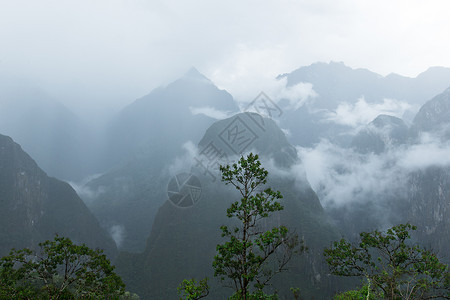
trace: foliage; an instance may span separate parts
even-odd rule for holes
[[[335,295],[334,300],[374,300],[383,298],[383,295],[379,292],[375,292],[373,291],[369,280],[369,283],[365,284],[363,284],[361,288],[356,290],[352,290],[341,293]]]
[[[177,289],[178,293],[181,297],[180,299],[195,300],[200,299],[206,297],[209,293],[209,288],[206,277],[198,282],[194,279],[186,280],[186,279],[181,283]]]
[[[384,233],[377,231],[360,234],[360,243],[355,245],[343,240],[334,243],[330,248],[324,250],[324,255],[332,273],[341,276],[353,276],[364,277],[370,280],[372,290],[382,295],[386,299],[428,299],[441,297],[450,300],[450,278],[448,265],[441,263],[436,254],[417,245],[408,244],[406,240],[410,239],[410,231],[417,228],[411,224],[400,224],[389,229]]]
[[[300,291],[300,288],[296,287],[298,288],[291,287],[290,290],[292,292],[294,299],[299,300],[297,299],[302,299]]]
[[[113,266],[101,250],[94,250],[84,245],[74,245],[70,239],[56,236],[53,241],[46,241],[39,244],[40,251],[36,252],[29,249],[12,250],[9,255],[0,259],[0,299],[68,299],[83,298],[118,299],[124,292],[125,286],[120,277],[115,274]]]
[[[253,293],[247,293],[247,298],[245,299],[252,300],[278,300],[279,298],[277,294],[266,294],[260,290],[258,290]],[[243,299],[241,294],[238,292],[237,292],[232,295],[232,296],[227,299],[230,300],[238,300]]]
[[[229,239],[223,244],[216,245],[217,254],[214,258],[213,267],[215,271],[214,275],[219,276],[222,281],[228,280],[227,285],[236,291],[235,296],[239,299],[250,299],[255,295],[263,295],[262,291],[274,275],[286,269],[286,265],[295,252],[303,250],[303,247],[298,247],[299,243],[296,235],[289,235],[288,230],[285,226],[274,227],[267,230],[262,227],[263,219],[267,218],[274,212],[281,211],[284,207],[277,201],[283,197],[280,192],[269,188],[259,191],[267,181],[268,172],[262,167],[257,155],[249,154],[246,158],[241,157],[238,164],[229,165],[220,167],[222,174],[222,181],[235,187],[240,193],[242,197],[240,201],[235,201],[227,211],[227,216],[238,220],[239,226],[230,227],[221,225],[222,237]]]

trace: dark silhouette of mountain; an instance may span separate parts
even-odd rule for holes
[[[399,118],[387,115],[380,115],[376,118],[363,129],[354,137],[351,145],[356,150],[362,153],[371,153],[379,154],[383,152],[388,148],[392,149],[392,148],[407,142],[409,135],[409,129],[405,123]]]
[[[230,94],[225,91],[219,89],[195,69],[191,69],[186,75],[165,87],[158,88],[146,96],[137,100],[122,111],[115,120],[110,129],[110,146],[105,151],[109,164],[117,165],[101,176],[88,183],[87,187],[95,192],[94,199],[86,199],[89,206],[105,228],[113,226],[123,226],[125,234],[121,249],[129,251],[144,251],[145,241],[149,235],[157,209],[162,203],[170,177],[167,168],[178,157],[184,155],[183,144],[189,141],[199,141],[205,129],[213,123],[215,119],[203,114],[195,114],[195,108],[206,108],[230,112],[236,112],[238,108]]]
[[[213,276],[212,263],[217,243],[223,242],[219,228],[223,225],[231,222],[226,216],[226,211],[230,204],[239,199],[239,193],[232,187],[223,184],[217,171],[217,164],[210,164],[207,172],[197,163],[202,160],[203,166],[207,165],[205,154],[211,154],[213,146],[221,152],[220,157],[232,160],[242,152],[253,151],[260,154],[263,165],[269,166],[269,186],[276,190],[280,190],[284,198],[281,202],[285,208],[282,212],[275,214],[265,225],[285,225],[298,234],[309,248],[309,252],[292,260],[291,269],[274,280],[274,285],[278,288],[280,295],[290,294],[289,287],[299,286],[306,297],[313,295],[325,297],[333,290],[333,282],[326,275],[328,271],[322,260],[322,248],[339,237],[338,233],[329,223],[318,198],[305,178],[297,182],[292,175],[281,176],[280,172],[288,172],[288,166],[299,161],[294,147],[288,143],[283,133],[273,121],[255,114],[243,113],[216,122],[207,129],[199,144],[199,155],[191,161],[192,171],[201,183],[202,197],[195,205],[188,207],[178,207],[168,200],[161,205],[156,216],[145,250],[142,254],[121,253],[117,261],[118,271],[126,281],[130,289],[136,292],[144,299],[176,299],[176,288],[183,279],[192,277],[201,278],[208,276],[212,289],[212,297],[223,298],[230,295],[231,290],[223,288]],[[234,132],[240,132],[238,137],[233,136]],[[275,164],[270,164],[271,159]]]
[[[45,172],[41,170],[31,157],[23,151],[21,147],[10,138],[0,134],[0,255],[6,255],[11,248],[33,247],[47,239],[53,239],[55,234],[68,237],[78,243],[85,243],[91,247],[104,249],[111,257],[115,256],[117,250],[114,242],[100,226],[98,222],[69,184],[47,176]]]
[[[418,236],[420,241],[425,245],[434,249],[448,263],[450,263],[450,239],[449,235],[450,227],[450,166],[445,167],[429,166],[431,167],[410,174],[408,184],[408,199],[407,204],[408,210],[402,213],[406,213],[404,219],[418,226]]]
[[[409,179],[408,198],[408,204],[409,208],[407,218],[419,226],[420,237],[425,240],[437,250],[445,257],[446,261],[450,262],[450,238],[448,233],[450,229],[450,165],[439,164],[440,158],[436,157],[436,163],[431,165],[425,169],[419,170],[411,174]],[[450,140],[450,87],[442,93],[436,96],[423,105],[415,117],[411,129],[412,135],[416,138],[425,133],[432,134],[434,138],[434,143],[439,143],[448,150],[447,155],[450,155],[450,151],[448,147]],[[414,141],[418,143],[421,141]]]
[[[25,87],[19,89],[3,90],[0,94],[0,131],[14,138],[29,153],[33,156],[41,167],[52,176],[65,179],[78,180],[94,171],[91,167],[93,162],[93,153],[96,148],[96,141],[86,126],[66,107],[52,98],[40,89]]]

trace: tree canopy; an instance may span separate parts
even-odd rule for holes
[[[76,245],[68,238],[56,236],[53,241],[46,241],[39,244],[39,252],[28,249],[12,250],[9,255],[0,259],[0,299],[74,299],[78,298],[93,299],[117,299],[124,294],[125,286],[120,277],[114,273],[114,268],[102,250],[94,250],[84,245]]]
[[[416,227],[410,224],[400,224],[389,229],[384,233],[377,230],[368,233],[364,232],[360,233],[360,243],[354,244],[342,239],[323,251],[332,274],[340,276],[355,276],[367,279],[368,285],[367,294],[376,293],[385,299],[432,299],[437,298],[450,299],[450,277],[448,265],[439,261],[438,257],[433,251],[424,249],[420,246],[408,242],[411,230],[416,230]]]
[[[270,188],[262,188],[267,182],[268,171],[262,167],[257,155],[250,154],[246,157],[241,157],[237,164],[221,166],[222,178],[225,184],[234,186],[240,193],[241,199],[232,203],[231,207],[227,209],[227,217],[237,219],[239,225],[230,227],[221,225],[222,237],[228,238],[225,243],[217,245],[217,254],[213,260],[214,275],[225,281],[227,285],[235,290],[234,299],[246,299],[268,297],[263,294],[263,289],[274,275],[284,270],[293,253],[304,249],[299,244],[296,235],[290,235],[288,229],[284,226],[276,226],[269,228],[264,228],[262,220],[270,217],[272,213],[283,210],[283,206],[279,201],[282,197],[281,193]]]

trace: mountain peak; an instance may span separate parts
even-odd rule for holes
[[[254,151],[262,156],[268,157],[272,157],[277,165],[281,167],[289,167],[299,159],[295,148],[289,143],[284,134],[274,120],[255,113],[245,112],[247,113],[239,113],[229,118],[217,121],[209,127],[199,144],[199,148],[202,152],[212,145],[229,158],[237,155],[238,157],[249,151]]]
[[[207,81],[207,82],[211,83],[211,81],[204,75],[198,71],[195,67],[191,67],[185,74],[183,77],[185,79],[190,79]]]

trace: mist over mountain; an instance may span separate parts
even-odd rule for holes
[[[403,222],[410,222],[419,226],[417,238],[440,252],[443,257],[448,257],[448,211],[450,182],[448,178],[450,163],[449,155],[450,143],[446,130],[450,124],[445,118],[450,114],[448,89],[425,103],[418,112],[410,129],[401,120],[392,116],[380,115],[355,135],[351,144],[353,148],[347,148],[325,141],[311,148],[297,148],[304,163],[308,178],[326,210],[339,225],[342,231],[350,235],[356,235],[362,230],[372,230],[369,228],[384,228]]]
[[[412,128],[413,134],[428,133],[432,133],[436,134],[441,135],[446,139],[450,139],[450,130],[449,126],[450,122],[450,88],[448,88],[442,93],[441,93],[423,105],[415,117],[413,121]]]
[[[285,115],[281,126],[289,128],[291,143],[302,146],[311,146],[324,138],[344,146],[348,146],[354,134],[354,128],[364,126],[380,114],[387,114],[402,118],[409,124],[421,105],[436,95],[440,93],[450,85],[450,68],[433,67],[413,78],[392,74],[385,77],[365,69],[353,69],[341,63],[332,62],[328,63],[316,63],[306,67],[302,67],[290,73],[281,75],[277,79],[287,79],[287,88],[304,83],[312,84],[312,89],[317,95],[295,110],[288,109],[284,110]]]
[[[133,251],[142,251],[153,224],[154,215],[164,199],[167,183],[172,175],[168,167],[176,158],[184,153],[183,146],[190,141],[198,141],[206,128],[218,118],[239,110],[232,97],[225,91],[219,89],[209,80],[193,68],[182,77],[169,85],[155,90],[124,108],[114,120],[108,132],[110,139],[104,157],[114,167],[104,174],[86,184],[87,193],[85,198],[89,206],[105,228],[122,228],[123,237],[119,247],[124,250]]]
[[[403,120],[393,116],[385,115],[379,115],[356,135],[353,138],[351,145],[357,151],[363,153],[371,153],[380,154],[385,151],[394,147],[397,147],[407,142],[409,137],[409,129]]]
[[[48,176],[43,172],[29,155],[24,152],[20,146],[7,136],[0,135],[0,256],[6,255],[11,248],[36,247],[38,243],[54,238],[55,234],[68,237],[78,243],[84,243],[93,248],[103,248],[112,258],[116,255],[117,249],[113,241],[105,231],[101,229],[98,222],[69,184]]]
[[[305,178],[290,176],[294,172],[299,172],[295,167],[299,161],[294,147],[288,143],[283,133],[273,120],[253,113],[240,113],[226,119],[215,122],[206,131],[199,143],[196,153],[186,157],[185,169],[178,169],[178,172],[191,172],[200,179],[202,197],[195,205],[183,208],[176,205],[163,194],[161,200],[165,200],[158,211],[144,252],[140,254],[122,253],[118,260],[118,268],[132,290],[149,299],[176,299],[176,291],[171,288],[186,278],[208,276],[216,297],[225,297],[229,292],[214,280],[211,265],[215,252],[216,245],[221,242],[220,234],[217,230],[222,225],[231,223],[226,216],[226,209],[235,201],[239,200],[239,194],[233,187],[225,186],[219,179],[218,162],[209,162],[204,152],[212,151],[212,147],[220,152],[219,158],[233,162],[240,155],[252,151],[260,154],[263,165],[267,166],[270,173],[268,186],[281,191],[283,198],[281,202],[285,209],[274,216],[266,225],[285,225],[302,238],[310,249],[306,255],[294,258],[290,270],[275,281],[281,296],[290,294],[289,288],[294,284],[299,285],[305,295],[327,295],[329,287],[336,283],[326,277],[327,270],[321,259],[321,249],[340,236],[328,220],[318,198]],[[234,139],[233,133],[239,132],[239,136]],[[171,249],[170,260],[166,250]]]
[[[273,283],[286,296],[291,286],[299,286],[307,297],[327,298],[347,284],[330,277],[322,259],[322,248],[343,236],[353,239],[362,231],[382,230],[402,222],[411,222],[419,227],[414,240],[438,251],[442,257],[449,257],[450,199],[450,68],[434,67],[413,78],[393,74],[382,76],[365,69],[353,69],[341,63],[314,63],[279,76],[276,82],[284,87],[277,94],[263,93],[251,102],[239,102],[194,68],[170,84],[157,88],[126,106],[106,122],[86,121],[40,89],[1,89],[0,94],[0,131],[19,143],[0,135],[0,253],[5,253],[13,246],[17,248],[33,245],[58,233],[106,250],[113,256],[119,248],[117,266],[129,289],[140,294],[143,299],[170,299],[176,297],[176,287],[184,278],[213,278],[211,264],[216,245],[221,241],[219,227],[227,222],[226,209],[240,196],[220,181],[219,165],[235,162],[242,154],[252,152],[260,155],[263,166],[269,171],[269,186],[282,192],[285,209],[270,220],[271,224],[283,224],[295,230],[312,251],[294,260],[289,271]],[[174,178],[185,178],[186,174],[194,174],[201,184],[201,198],[193,205],[175,202],[171,189]],[[213,279],[214,292],[223,297],[229,294]],[[71,180],[70,185],[49,176]]]
[[[42,168],[52,176],[64,179],[80,180],[88,174],[93,172],[92,165],[97,148],[95,137],[86,125],[73,113],[69,109],[40,89],[29,86],[10,88],[0,88],[0,132],[11,136],[19,143],[33,156]]]

